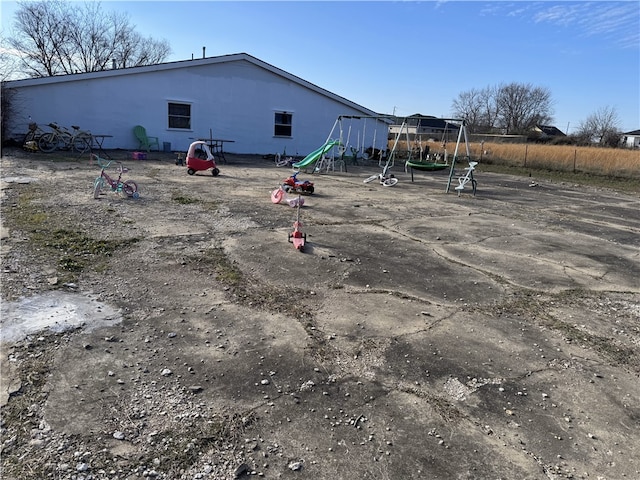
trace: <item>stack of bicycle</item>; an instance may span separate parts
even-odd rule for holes
[[[43,131],[37,123],[31,122],[29,125],[29,131],[26,135],[23,144],[24,148],[31,151],[40,151],[45,153],[49,153],[58,150],[63,150],[74,151],[81,154],[91,150],[93,142],[93,136],[89,131],[81,130],[79,126],[72,125],[72,131],[53,122],[48,124],[52,131]]]

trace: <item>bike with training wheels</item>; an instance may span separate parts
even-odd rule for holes
[[[108,186],[112,192],[119,193],[123,192],[123,193],[132,198],[139,198],[138,187],[137,183],[132,180],[123,181],[121,176],[129,170],[119,162],[117,170],[118,174],[117,178],[111,177],[106,171],[112,162],[102,159],[95,154],[91,154],[92,160],[95,160],[102,170],[100,176],[94,180],[94,198],[98,199],[103,189],[104,189]]]

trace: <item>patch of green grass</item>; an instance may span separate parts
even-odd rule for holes
[[[56,265],[61,277],[59,284],[76,281],[78,274],[94,263],[105,265],[100,260],[111,256],[117,250],[136,243],[140,240],[136,238],[109,240],[96,239],[84,232],[73,228],[65,228],[60,226],[71,221],[52,210],[46,210],[35,201],[43,195],[38,187],[33,185],[22,185],[15,189],[12,189],[10,193],[14,202],[12,208],[3,208],[3,220],[8,228],[22,231],[28,238],[30,248],[40,256],[46,257],[49,262]]]
[[[195,198],[177,191],[173,191],[171,196],[171,200],[181,205],[185,205],[200,204],[206,209],[214,211],[219,208],[219,204],[215,202],[198,198]]]
[[[212,248],[207,250],[201,260],[205,264],[211,265],[214,269],[217,280],[229,288],[239,288],[243,286],[244,282],[244,278],[242,273],[237,264],[229,259],[222,248]]]
[[[200,201],[192,197],[189,197],[185,195],[183,195],[177,192],[173,192],[171,197],[172,201],[174,201],[179,204],[184,205],[199,203]]]

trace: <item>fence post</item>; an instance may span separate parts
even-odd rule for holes
[[[576,163],[577,153],[577,149],[578,148],[574,149],[574,155],[573,170],[574,175],[576,172]]]
[[[528,144],[525,144],[525,151],[524,162],[524,166],[526,169],[527,158],[528,148]]]

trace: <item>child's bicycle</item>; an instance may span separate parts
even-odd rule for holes
[[[397,184],[398,180],[393,174],[389,174],[386,166],[381,173],[371,176],[364,180],[363,183],[369,183],[377,179],[381,185],[389,187],[389,186],[393,186]]]
[[[109,167],[112,161],[107,161],[94,154],[91,154],[91,159],[96,161],[101,168],[101,175],[94,180],[94,198],[98,198],[103,188],[108,184],[112,192],[124,192],[128,197],[139,198],[138,187],[135,181],[129,180],[123,182],[121,179],[123,173],[125,173],[129,170],[118,161],[118,177],[115,179],[108,175],[105,169]]]
[[[291,167],[300,160],[297,156],[291,156],[286,154],[286,148],[281,155],[279,152],[274,155],[274,162],[277,167]]]

